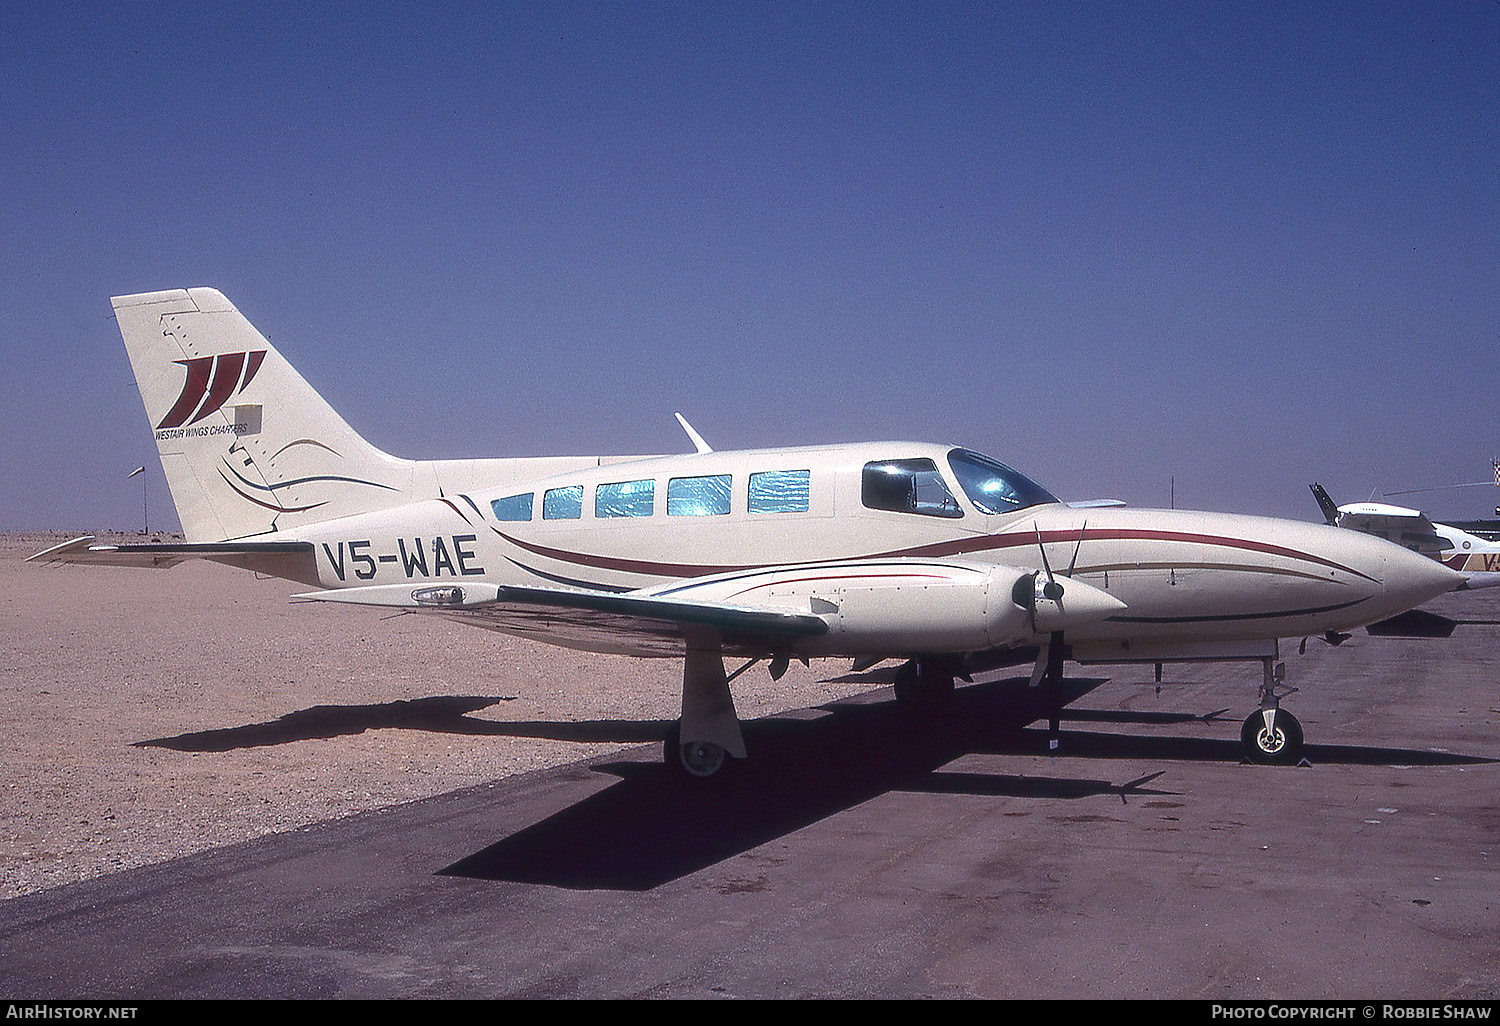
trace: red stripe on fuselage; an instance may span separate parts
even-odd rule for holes
[[[646,575],[685,578],[760,569],[777,564],[719,565],[671,563],[628,559],[556,549],[524,541],[493,528],[500,537],[532,553],[576,565]],[[1205,534],[1144,529],[1101,529],[1085,534],[1088,541],[1136,540],[1162,541],[1207,545],[1267,553],[1316,563],[1373,581],[1367,574],[1323,557],[1266,542]],[[844,557],[848,560],[962,555],[1036,545],[1038,534],[1021,532],[959,539],[911,548]],[[1050,531],[1040,533],[1041,542],[1077,544],[1081,533],[1074,531]],[[806,562],[810,564],[829,562],[825,558]]]
[[[1084,538],[1090,541],[1139,540],[1176,542],[1224,547],[1267,553],[1316,563],[1373,581],[1367,574],[1323,557],[1267,542],[1232,537],[1151,529],[1101,529],[1086,532],[1071,530],[1041,532],[1039,538],[1037,532],[1001,534],[962,539],[857,558],[881,558],[895,556],[926,556],[957,555],[1038,544],[1038,540],[1042,543],[1064,543],[1076,545]]]

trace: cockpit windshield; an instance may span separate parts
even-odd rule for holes
[[[1002,514],[1040,504],[1055,503],[1060,501],[1046,490],[1022,474],[988,457],[963,449],[954,449],[947,455],[950,467],[969,500],[983,513]]]

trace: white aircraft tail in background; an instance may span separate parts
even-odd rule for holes
[[[1381,503],[1367,502],[1337,506],[1319,483],[1313,483],[1311,488],[1328,524],[1357,531],[1391,541],[1439,561],[1465,576],[1467,589],[1500,586],[1500,541],[1480,536],[1453,525],[1434,522],[1419,510]]]

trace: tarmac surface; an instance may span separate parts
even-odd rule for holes
[[[0,900],[0,996],[14,999],[627,997],[882,998],[1497,999],[1500,987],[1500,590],[1450,595],[1426,607],[1463,621],[1449,639],[1374,638],[1361,632],[1342,645],[1283,643],[1293,710],[1308,733],[1307,767],[1268,768],[1243,764],[1237,739],[1261,672],[1255,664],[1168,666],[1159,694],[1147,668],[1067,668],[1075,699],[1064,715],[1060,755],[1049,756],[1038,696],[1011,670],[960,688],[950,709],[926,719],[897,708],[878,671],[838,683],[852,692],[811,709],[763,714],[745,727],[751,759],[737,788],[707,795],[672,787],[654,741],[482,782]],[[659,737],[659,718],[589,720],[528,718],[524,731],[565,746],[573,739]],[[227,745],[151,752],[155,759],[232,760],[260,741],[226,713]],[[293,743],[337,752],[359,732],[315,731]],[[481,715],[453,695],[445,728]],[[478,728],[461,739],[474,745],[509,743]]]

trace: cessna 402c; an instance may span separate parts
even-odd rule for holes
[[[409,461],[379,451],[356,433],[218,291],[200,288],[115,297],[113,305],[185,534],[184,544],[98,544],[81,537],[31,557],[42,561],[160,567],[199,557],[300,582],[315,590],[298,598],[410,609],[553,644],[602,652],[684,659],[681,717],[664,746],[667,764],[684,779],[722,780],[746,753],[724,659],[764,660],[778,677],[791,659],[850,657],[859,668],[895,658],[897,698],[926,707],[975,672],[1035,659],[1032,681],[1051,695],[1051,737],[1055,748],[1064,658],[1084,663],[1250,660],[1263,664],[1258,706],[1241,731],[1247,755],[1260,763],[1298,760],[1303,731],[1279,700],[1284,693],[1277,639],[1330,635],[1389,618],[1463,583],[1452,569],[1384,540],[1319,524],[1238,515],[1064,504],[1039,485],[994,459],[950,445],[895,442],[730,452],[715,452],[685,423],[697,451],[690,455]]]

